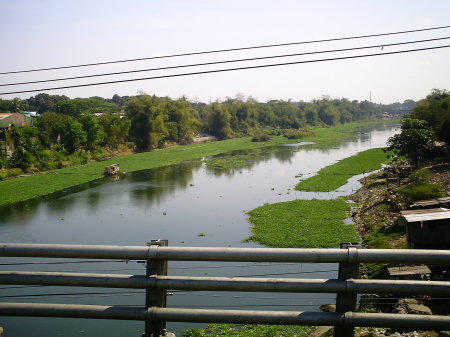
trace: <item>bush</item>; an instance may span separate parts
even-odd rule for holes
[[[106,150],[102,147],[97,147],[91,151],[91,155],[92,159],[103,159],[109,157],[111,154]]]
[[[54,169],[58,167],[58,161],[63,157],[61,153],[55,151],[47,150],[41,150],[37,152],[36,156],[37,164],[36,164],[38,169],[42,171],[45,170],[49,170]]]
[[[297,130],[289,129],[283,131],[283,136],[289,139],[300,139],[308,136],[312,136],[313,134],[311,131],[303,129],[304,130]]]
[[[19,146],[8,161],[8,166],[11,168],[19,168],[22,170],[27,172],[35,162],[35,159],[32,154],[24,149],[23,147]]]
[[[9,177],[17,176],[21,174],[22,174],[22,170],[18,168],[14,168],[12,169],[0,170],[0,180],[2,180]]]
[[[416,201],[437,198],[442,196],[443,186],[439,184],[435,184],[429,183],[429,180],[431,173],[428,169],[422,169],[414,172],[410,175],[409,180],[409,184],[399,189],[400,193],[407,203],[410,204]]]
[[[442,196],[442,186],[438,184],[425,184],[427,185],[413,186],[405,186],[399,190],[401,194],[408,204],[412,203],[419,200],[424,200],[438,198]]]
[[[271,138],[270,137],[265,131],[261,130],[257,130],[253,132],[253,135],[251,141],[254,142],[261,142],[270,141]]]
[[[83,150],[77,150],[72,154],[67,157],[71,164],[70,166],[83,165],[87,163],[89,159],[89,156],[87,152]]]

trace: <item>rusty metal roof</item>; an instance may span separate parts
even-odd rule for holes
[[[402,211],[400,212],[401,216],[408,222],[415,222],[435,220],[450,219],[450,210],[445,208],[435,208],[431,209],[427,209],[411,210]]]

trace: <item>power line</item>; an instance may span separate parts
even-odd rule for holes
[[[150,77],[130,79],[119,80],[102,82],[83,84],[37,89],[6,92],[0,93],[0,95],[16,94],[21,93],[38,92],[62,89],[67,89],[92,86],[139,81],[177,77],[208,74],[224,72],[245,70],[263,68],[300,64],[313,63],[331,61],[350,59],[369,57],[377,56],[381,56],[413,52],[446,48],[450,47],[450,45],[441,45],[443,46],[438,46],[390,52],[370,54],[358,55],[341,57],[300,61],[272,64],[261,65],[222,69],[176,74],[163,75]]]
[[[0,84],[0,86],[8,86],[33,84],[80,79],[127,74],[143,72],[184,68],[191,67],[222,64],[231,63],[252,61],[287,57],[311,55],[318,54],[338,52],[359,50],[366,49],[381,48],[402,45],[435,41],[449,39],[450,37],[442,37],[438,38],[412,41],[385,44],[381,44],[366,46],[347,48],[329,50],[298,53],[269,56],[255,57],[251,58],[237,59],[200,63],[180,65],[143,69],[97,74],[78,76],[59,78],[12,83]]]
[[[236,48],[222,49],[205,51],[184,53],[168,55],[158,56],[139,58],[120,60],[100,62],[65,66],[42,68],[23,70],[0,72],[0,75],[43,71],[64,69],[112,64],[158,59],[179,57],[226,52],[246,50],[267,48],[296,45],[317,43],[338,41],[374,37],[395,35],[402,34],[436,30],[449,28],[450,26],[438,26],[440,27],[435,27],[420,29],[374,34],[355,36],[336,38],[306,41],[275,44],[253,46]]]

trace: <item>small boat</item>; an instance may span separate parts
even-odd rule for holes
[[[109,165],[104,168],[104,175],[107,176],[115,176],[119,174],[120,169],[119,164],[111,164],[113,165]]]

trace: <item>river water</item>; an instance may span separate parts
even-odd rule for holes
[[[328,199],[347,195],[359,188],[358,180],[362,176],[355,177],[336,191],[327,193],[294,191],[294,187],[300,178],[311,176],[321,168],[366,149],[385,146],[387,140],[398,129],[390,124],[359,132],[357,138],[343,143],[334,149],[312,149],[303,144],[284,146],[241,152],[254,157],[242,167],[223,171],[209,170],[200,159],[170,166],[127,174],[119,180],[103,179],[5,208],[0,210],[0,242],[129,245],[144,245],[152,239],[165,238],[174,246],[260,247],[258,244],[240,242],[250,235],[246,212],[264,204],[300,199]],[[168,299],[168,307],[312,311],[322,304],[335,302],[332,294],[293,294],[194,292],[174,292]],[[8,337],[23,336],[140,336],[143,330],[143,322],[43,318],[0,317],[0,323]],[[322,278],[334,278],[337,274],[337,266],[332,264],[226,263],[204,262],[169,262],[169,275]],[[58,287],[4,286],[0,287],[1,301],[16,302],[70,303],[143,306],[145,294],[140,290]],[[27,259],[4,259],[0,260],[0,270],[68,271],[131,274],[145,274],[145,265],[135,261],[102,262],[98,261]],[[178,337],[184,329],[201,326],[197,324],[169,323],[168,330],[177,332]]]

